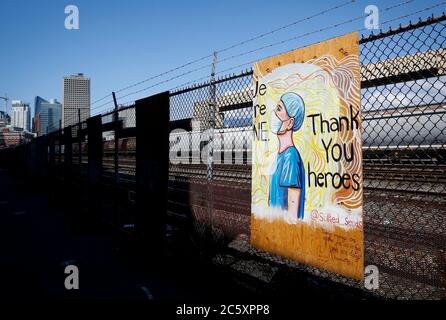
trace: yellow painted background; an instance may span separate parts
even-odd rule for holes
[[[269,134],[271,139],[268,143],[257,141],[253,142],[252,211],[251,226],[251,243],[258,248],[293,259],[297,261],[357,279],[363,279],[363,227],[350,228],[322,225],[316,222],[306,220],[291,224],[279,219],[266,219],[258,210],[268,210],[269,178],[268,171],[277,153],[278,143],[273,134]],[[354,112],[360,110],[360,74],[358,37],[357,33],[350,34],[300,49],[256,63],[254,67],[254,78],[260,81],[277,68],[294,63],[312,63],[330,76],[330,83],[323,85],[318,77],[304,80],[292,79],[288,82],[280,80],[268,84],[267,96],[257,98],[257,103],[270,105],[274,105],[285,91],[291,91],[305,94],[306,114],[321,112],[325,118],[349,116],[349,105],[352,105]],[[320,134],[316,136],[311,135],[311,121],[306,119],[301,129],[293,135],[293,139],[302,157],[307,175],[307,163],[312,164],[313,172],[323,171],[356,173],[360,175],[362,183],[361,135],[359,130]],[[337,207],[347,211],[353,210],[362,217],[362,190],[309,188],[306,180],[307,190],[305,206],[305,216],[310,215],[311,210],[318,207],[326,208]],[[321,137],[327,140],[331,138],[340,143],[353,143],[355,152],[355,161],[351,163],[344,162],[327,164],[325,160],[325,152],[320,142]],[[269,108],[267,114],[254,118],[254,126],[263,120],[270,120]],[[344,87],[343,77],[348,77],[347,82],[354,86]]]

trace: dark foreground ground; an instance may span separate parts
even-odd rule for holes
[[[71,219],[67,219],[66,211],[75,204],[54,205],[50,192],[32,187],[22,178],[10,175],[6,170],[0,169],[0,275],[1,279],[0,296],[2,300],[28,300],[115,299],[169,301],[220,301],[229,291],[235,296],[244,296],[239,288],[235,291],[231,281],[205,263],[191,256],[187,260],[184,251],[176,258],[155,256],[151,257],[149,253],[141,253],[141,248],[135,249],[132,241],[120,236],[105,227],[84,228],[74,225]],[[65,276],[65,265],[75,264],[79,269],[79,290],[66,290],[64,284]]]
[[[119,233],[103,224],[88,225],[88,219],[80,222],[72,215],[79,210],[74,201],[56,201],[54,192],[46,189],[43,182],[40,186],[0,168],[0,297],[2,304],[6,301],[49,301],[108,300],[145,301],[182,303],[265,303],[281,299],[295,301],[302,298],[313,300],[335,298],[361,299],[368,298],[356,291],[297,272],[288,273],[270,272],[271,267],[262,263],[260,273],[254,268],[242,277],[236,272],[216,266],[215,259],[201,255],[184,236],[172,236],[163,252],[154,254],[147,248],[124,234]],[[67,265],[76,265],[79,269],[79,290],[66,290],[64,284],[66,275],[64,271]],[[243,263],[248,266],[259,266],[248,257]],[[225,253],[214,256],[229,258]],[[260,274],[255,279],[251,274]],[[231,266],[238,266],[239,261]]]

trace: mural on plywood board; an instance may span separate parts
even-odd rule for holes
[[[362,158],[361,139],[360,86],[360,71],[358,33],[353,33],[299,49],[258,62],[254,66],[254,139],[253,144],[251,242],[255,247],[319,268],[328,270],[356,279],[363,279],[363,259]]]

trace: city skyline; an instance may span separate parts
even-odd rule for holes
[[[37,137],[57,130],[63,127],[71,125],[77,122],[78,114],[78,109],[81,109],[81,117],[82,121],[87,119],[90,115],[90,79],[86,77],[82,73],[75,74],[64,76],[62,82],[62,100],[60,103],[57,98],[44,99],[40,94],[35,96],[32,103],[19,99],[12,99],[7,96],[3,97],[4,102],[4,106],[0,107],[0,111],[2,115],[1,119],[3,124],[22,129],[29,132],[36,133]],[[64,109],[68,109],[69,111],[65,110],[66,116],[65,125],[63,120]],[[19,108],[27,109],[22,111]],[[9,106],[7,101],[11,101]],[[66,108],[63,107],[65,102]]]
[[[34,117],[35,117],[40,113],[39,107],[42,103],[49,104],[59,104],[63,106],[64,95],[65,87],[65,83],[66,79],[79,77],[79,76],[83,77],[85,73],[79,72],[74,74],[63,76],[62,81],[62,90],[60,95],[62,98],[60,99],[54,96],[48,100],[41,97],[45,94],[40,93],[35,95],[32,99],[26,100],[20,97],[11,97],[6,94],[2,97],[2,103],[0,103],[0,111],[4,117],[6,114],[11,120],[11,125],[13,120],[13,109],[15,104],[24,104],[29,108],[30,112],[29,129],[31,129],[27,131],[32,131]],[[87,113],[83,113],[82,117],[84,120],[90,116],[89,112]],[[90,104],[90,96],[89,96],[86,105],[89,110]],[[88,85],[88,95],[90,95],[90,91],[89,84]],[[90,84],[90,78],[86,78]],[[61,102],[57,101],[61,99]],[[85,118],[86,114],[88,116]],[[34,103],[29,102],[33,101]],[[62,107],[61,110],[62,113]]]
[[[82,0],[74,3],[79,8],[80,30],[65,30],[64,23],[66,2],[56,1],[42,4],[35,1],[2,1],[0,9],[13,13],[0,20],[0,35],[10,49],[2,52],[2,62],[18,59],[23,63],[11,65],[5,63],[4,70],[5,78],[0,79],[0,93],[6,93],[10,99],[18,99],[30,102],[37,95],[57,98],[61,102],[60,81],[65,75],[83,72],[93,79],[91,90],[91,102],[108,95],[111,99],[111,92],[184,64],[257,35],[313,15],[326,9],[349,1],[320,1],[309,3],[298,3],[294,1],[286,1],[279,7],[269,6],[263,1],[212,3],[203,2],[192,10],[188,4],[177,1],[169,1],[157,4],[134,1],[124,6],[116,2],[93,3]],[[336,14],[326,14],[309,19],[269,36],[261,37],[238,48],[218,55],[217,72],[253,60],[293,48],[300,47],[344,33],[364,29],[364,20],[360,19],[318,32],[328,26],[347,21],[364,14],[364,8],[370,4],[366,1],[357,1],[336,10]],[[192,80],[210,77],[210,57],[186,69],[177,71],[137,86],[137,90],[157,84],[153,87],[125,98],[118,94],[118,104],[137,99],[154,93],[172,88]],[[431,14],[440,14],[442,7],[435,7],[428,11],[411,14],[439,2],[431,1],[409,1],[401,7],[408,17],[394,21],[403,24]],[[391,4],[382,0],[373,2],[380,10],[380,21],[384,22],[400,17],[402,13],[399,9],[384,10],[392,5],[406,3],[402,0]],[[311,34],[286,43],[231,59],[235,55],[294,36],[304,35]],[[91,108],[92,114],[101,113],[114,106],[105,99]],[[246,12],[256,12],[256,16],[265,18],[255,20],[253,24],[246,22]],[[195,66],[203,69],[168,81],[172,77],[193,70]],[[383,30],[398,24],[390,23],[382,26]],[[21,43],[36,50],[22,50]],[[46,50],[57,43],[58,50]],[[14,22],[17,26],[12,33],[10,25]],[[368,30],[360,33],[367,36],[372,31]],[[0,105],[2,111],[5,103],[1,101]],[[208,15],[214,11],[217,15]],[[159,81],[166,81],[158,85]]]

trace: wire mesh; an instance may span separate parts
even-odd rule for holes
[[[446,109],[445,105],[446,53],[445,44],[446,30],[446,18],[442,16],[361,39],[360,44],[363,132],[364,216],[365,251],[365,265],[376,265],[380,272],[380,288],[372,293],[387,298],[412,299],[437,299],[446,297],[446,256],[444,251],[446,247],[445,229],[446,225]],[[230,240],[234,239],[242,251],[280,265],[288,265],[334,281],[365,290],[363,284],[329,272],[306,266],[249,247],[252,113],[252,71],[247,71],[180,90],[171,94],[171,119],[172,125],[171,146],[190,146],[190,152],[183,154],[175,148],[171,149],[169,193],[169,211],[176,214],[188,212],[193,218],[196,232],[204,236],[209,231]],[[209,148],[212,148],[213,162],[211,179],[207,176]],[[209,128],[213,136],[212,143],[207,143]],[[212,103],[211,92],[215,92],[215,107]]]

